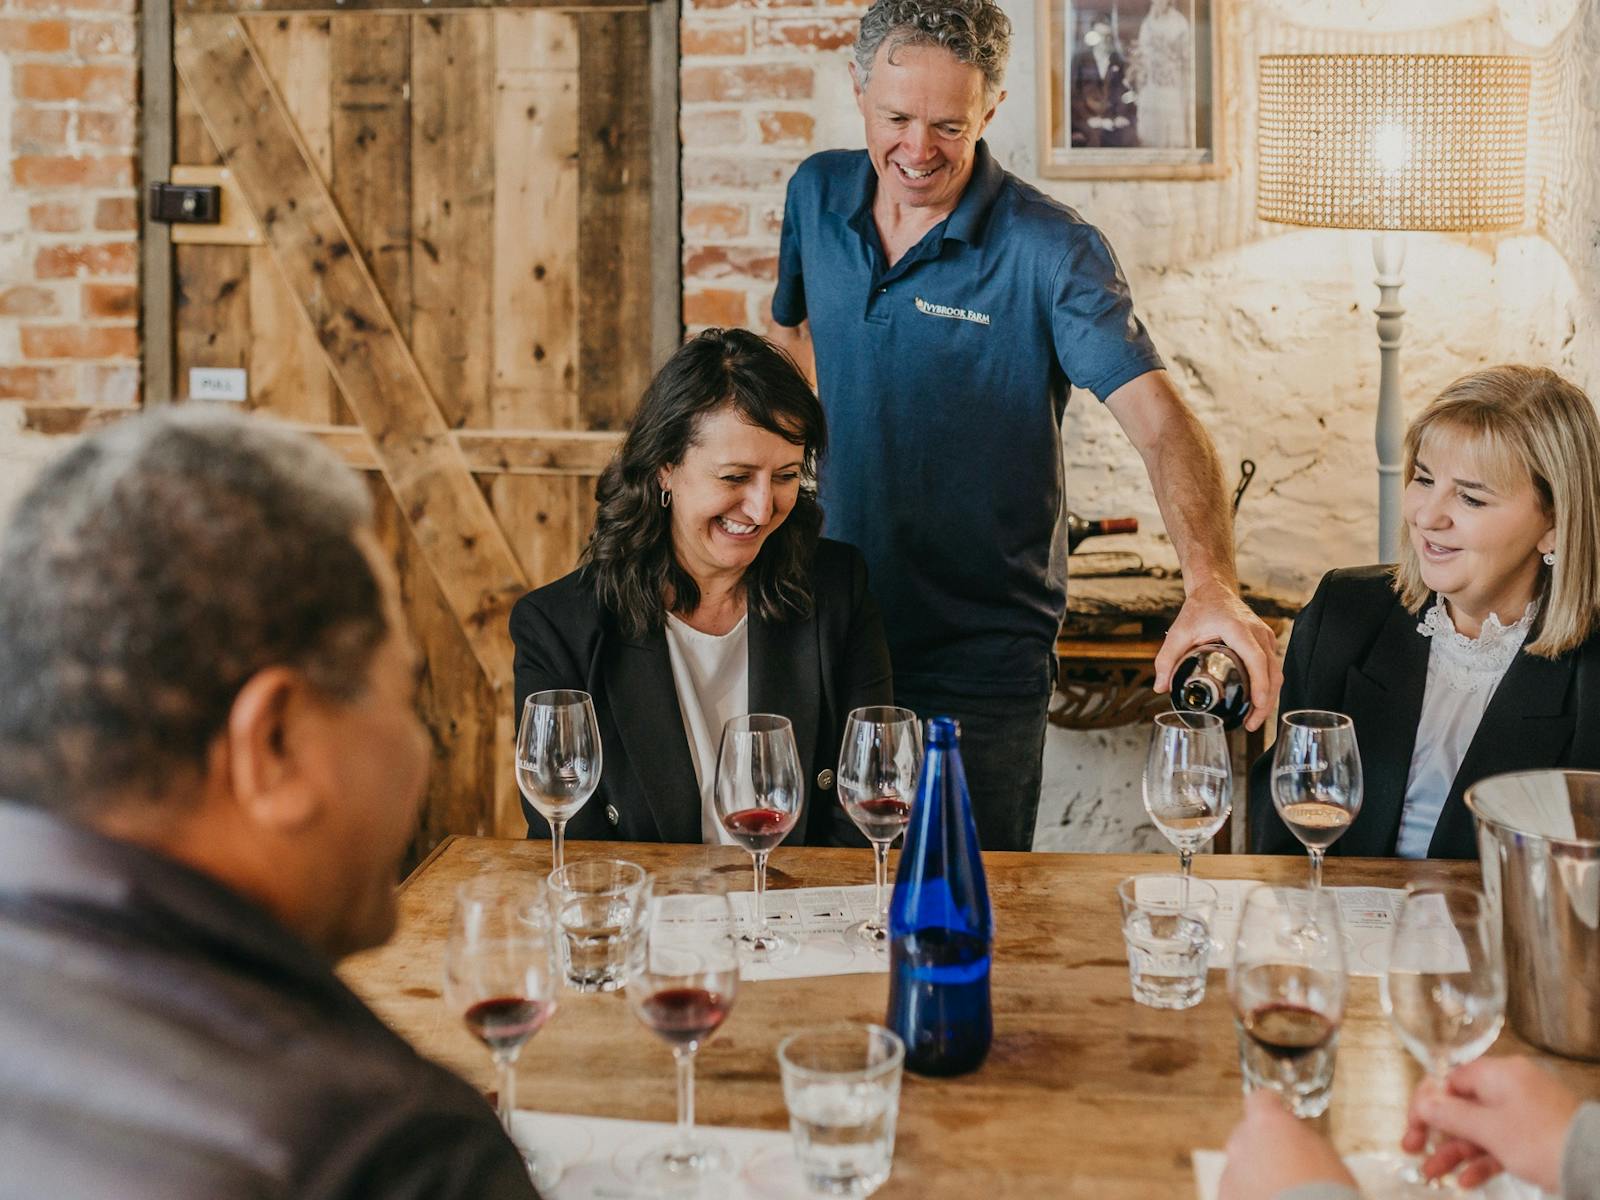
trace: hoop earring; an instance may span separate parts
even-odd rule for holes
[[[662,489],[660,498],[661,507],[666,508],[670,506],[671,500],[671,491],[667,489]]]
[[[1542,560],[1546,566],[1553,566],[1556,561],[1556,557],[1555,552],[1552,551],[1543,553]]]

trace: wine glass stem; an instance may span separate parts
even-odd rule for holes
[[[515,1054],[494,1054],[494,1060],[497,1070],[497,1110],[500,1122],[510,1138],[512,1130],[512,1120],[515,1104],[515,1066],[516,1058]]]
[[[1322,866],[1324,851],[1320,848],[1308,848],[1310,863],[1311,891],[1319,891],[1322,886]]]
[[[677,1131],[680,1141],[687,1142],[691,1138],[695,1122],[694,1091],[694,1065],[695,1053],[693,1049],[681,1048],[673,1050],[677,1071]]]
[[[1186,881],[1192,873],[1193,848],[1180,847],[1180,873]]]
[[[554,819],[550,821],[552,841],[552,870],[560,870],[564,865],[564,832],[566,823],[566,819]]]
[[[889,842],[874,841],[873,845],[875,857],[875,908],[878,924],[887,929],[886,889]]]
[[[767,928],[764,901],[766,885],[766,871],[768,851],[753,852],[754,880],[755,929],[757,936],[764,934]]]

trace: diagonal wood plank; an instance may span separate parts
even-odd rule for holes
[[[176,20],[175,55],[180,74],[207,128],[256,214],[292,292],[306,313],[341,391],[369,437],[380,468],[455,619],[459,622],[486,677],[496,689],[511,687],[511,648],[504,629],[509,608],[526,587],[525,578],[373,278],[239,19],[231,16],[181,14]]]

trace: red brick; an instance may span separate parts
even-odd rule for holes
[[[138,313],[138,288],[133,284],[112,283],[114,284],[90,283],[83,286],[83,311],[85,316],[91,318],[110,319],[135,317]]]
[[[78,136],[81,141],[93,146],[131,149],[135,145],[136,135],[135,114],[131,108],[111,111],[87,110],[80,112],[78,119]]]
[[[741,237],[747,235],[749,223],[747,210],[743,205],[722,203],[691,203],[685,205],[683,212],[684,231],[691,235],[708,239]]]
[[[811,67],[776,64],[687,68],[682,73],[682,99],[685,103],[783,99],[806,99],[812,96],[813,74]]]
[[[814,137],[815,119],[809,114],[798,112],[767,112],[760,115],[758,122],[762,144],[809,147]]]
[[[136,363],[122,364],[92,364],[83,368],[85,375],[82,388],[83,399],[88,403],[129,407],[137,406],[140,399],[140,366]]]
[[[0,291],[0,316],[18,317],[32,317],[56,315],[59,311],[55,294],[48,289],[29,285],[18,285]]]
[[[101,188],[106,187],[129,187],[133,182],[133,160],[129,155],[88,158],[74,157],[21,156],[13,160],[13,179],[19,186],[40,188],[65,187]]]
[[[137,245],[131,242],[52,246],[41,249],[35,259],[34,274],[39,280],[69,278],[81,275],[108,276],[133,276],[137,270]]]
[[[81,58],[112,57],[129,57],[137,50],[137,29],[134,20],[80,20],[72,23],[71,42],[73,52]]]
[[[40,402],[67,401],[74,397],[74,370],[68,367],[0,366],[0,400],[16,400]]]
[[[17,94],[21,99],[50,102],[59,102],[75,100],[90,103],[135,103],[135,71],[131,65],[110,65],[76,66],[29,63],[21,66],[17,75]]]
[[[737,4],[740,0],[692,0],[692,7],[696,9],[726,9]],[[686,19],[684,23],[687,25],[690,19]]]
[[[744,114],[736,110],[693,110],[683,112],[680,118],[680,133],[684,145],[692,147],[724,147],[743,142],[745,137]]]
[[[696,155],[685,155],[682,166],[684,191],[688,193],[710,190],[776,189],[781,187],[793,171],[794,163],[786,159],[757,159],[746,157],[712,157]]]
[[[777,278],[777,256],[768,248],[756,248],[713,246],[692,246],[685,249],[684,270],[687,277],[705,279],[735,279],[770,282]]]
[[[138,210],[134,197],[107,197],[99,200],[96,205],[94,223],[96,230],[119,231],[132,231],[138,228]]]
[[[714,326],[729,327],[744,327],[748,318],[747,297],[745,292],[725,289],[698,289],[686,292],[683,307],[683,318],[686,325],[700,327]]]
[[[71,28],[66,21],[58,20],[34,20],[14,18],[0,19],[0,50],[21,53],[38,53],[43,54],[66,52],[71,43]]]
[[[783,213],[781,205],[761,208],[759,215],[759,228],[770,236],[777,237],[781,234]]]
[[[790,48],[802,48],[810,50],[834,50],[853,45],[859,28],[859,20],[847,17],[825,18],[756,18],[754,43],[757,49]]]
[[[17,155],[35,155],[62,151],[66,148],[71,114],[66,109],[40,108],[29,105],[19,105],[12,115],[12,154]]]
[[[81,206],[75,201],[52,201],[31,205],[29,212],[30,228],[39,232],[62,233],[77,232],[82,226]]]
[[[139,347],[136,327],[130,324],[115,326],[23,326],[20,331],[23,357],[31,359],[82,359],[137,358]]]
[[[733,56],[746,54],[748,47],[747,29],[742,25],[685,25],[681,32],[680,52],[683,57],[700,56]]]
[[[60,406],[29,406],[24,407],[22,428],[26,431],[56,436],[86,433],[109,424],[129,414],[124,409],[82,405]]]

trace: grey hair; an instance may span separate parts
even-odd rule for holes
[[[258,671],[277,664],[297,668],[321,693],[344,701],[359,696],[388,625],[379,581],[355,536],[372,523],[371,499],[360,481],[322,445],[275,423],[206,407],[185,405],[129,418],[88,437],[49,466],[24,496],[0,542],[0,797],[72,815],[131,801],[179,803],[184,778],[198,775],[240,689]]]
[[[854,50],[858,85],[865,88],[880,47],[887,41],[891,52],[905,45],[937,45],[949,51],[962,63],[979,68],[984,77],[986,102],[993,102],[1002,85],[1009,56],[1012,22],[993,0],[875,0],[862,16]]]

